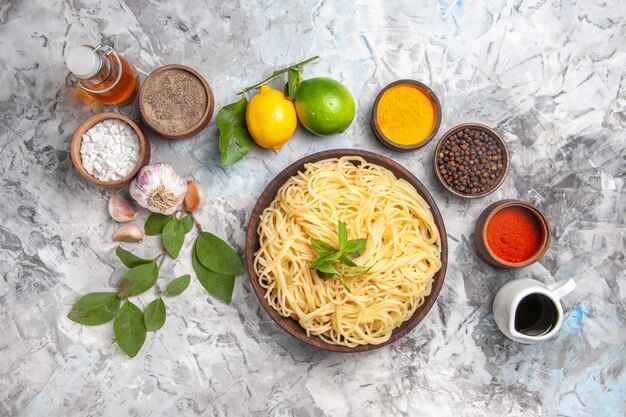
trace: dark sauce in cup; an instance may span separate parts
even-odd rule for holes
[[[533,293],[524,297],[517,306],[515,313],[515,330],[523,334],[530,336],[541,336],[546,334],[554,328],[558,320],[558,311],[552,299],[545,295],[540,293]]]

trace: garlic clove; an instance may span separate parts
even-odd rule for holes
[[[118,193],[114,193],[111,197],[108,204],[108,210],[111,218],[118,222],[128,222],[134,220],[137,216],[137,212],[131,204]]]
[[[191,180],[187,182],[187,193],[185,194],[184,203],[187,211],[194,212],[202,208],[205,202],[205,195],[203,190],[197,182]]]
[[[178,207],[182,203],[187,190],[187,183],[183,178],[178,175],[170,165],[163,163],[158,163],[144,166],[131,183],[130,188],[130,194],[137,202],[141,206],[153,212],[159,213],[167,215],[174,213]]]
[[[113,235],[113,240],[121,242],[139,242],[143,241],[144,235],[142,231],[138,226],[131,224],[123,224]]]

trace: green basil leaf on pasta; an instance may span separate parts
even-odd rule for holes
[[[318,257],[322,257],[336,252],[338,251],[331,245],[327,243],[317,239],[311,239],[311,246],[313,250],[317,255]]]
[[[344,254],[342,254],[340,258],[341,263],[347,266],[353,267],[357,267],[358,265],[353,262],[349,257]]]
[[[347,245],[348,237],[347,229],[344,223],[340,221],[338,221],[338,239],[339,251],[343,251]]]
[[[337,266],[337,262],[328,262],[330,263],[326,263],[319,265],[316,269],[319,271],[324,273],[325,274],[336,274],[338,273]]]
[[[345,276],[350,277],[356,277],[361,276],[367,273],[371,268],[372,267],[368,268],[367,268],[356,271],[353,271],[345,274]]]
[[[364,238],[360,239],[356,239],[348,241],[345,248],[343,252],[348,255],[355,254],[362,255],[366,248],[367,239]]]
[[[313,260],[312,265],[311,263],[310,269],[319,269],[320,266],[335,261],[341,257],[342,253],[340,252],[336,252]]]
[[[349,287],[347,285],[342,278],[339,278],[340,282],[344,288],[348,293],[351,293],[351,291]]]

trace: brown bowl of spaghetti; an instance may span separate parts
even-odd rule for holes
[[[443,284],[447,262],[447,241],[444,223],[436,204],[427,190],[408,170],[390,159],[371,152],[349,149],[341,149],[321,152],[308,156],[287,167],[265,188],[253,210],[246,237],[246,267],[255,292],[265,310],[278,325],[290,334],[305,343],[322,349],[339,352],[356,352],[370,350],[391,343],[405,335],[424,318],[433,305]],[[360,243],[358,251],[335,256],[332,250],[351,252],[344,245],[345,240]],[[314,268],[322,256],[330,259],[326,265],[334,265],[331,270]]]

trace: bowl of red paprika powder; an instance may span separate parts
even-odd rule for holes
[[[546,218],[540,210],[531,204],[521,200],[508,199],[499,201],[488,206],[480,215],[475,226],[474,240],[479,254],[489,263],[495,266],[508,269],[524,267],[535,262],[545,254],[551,238],[551,232],[549,224]]]

